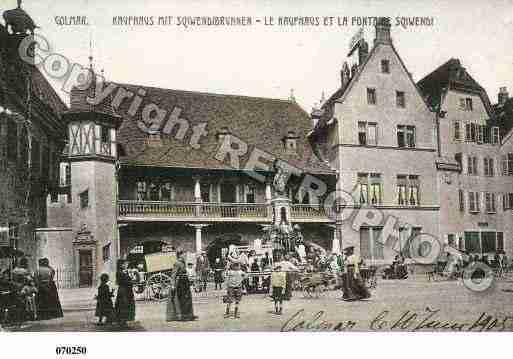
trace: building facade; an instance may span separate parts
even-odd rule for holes
[[[438,220],[440,204],[435,166],[436,151],[435,122],[432,114],[393,45],[388,21],[380,21],[376,26],[376,37],[372,49],[368,53],[365,40],[361,40],[357,50],[358,54],[348,59],[352,66],[345,62],[341,72],[341,87],[325,102],[320,110],[313,113],[318,119],[312,140],[318,144],[319,150],[338,171],[338,189],[352,196],[350,207],[360,213],[343,222],[342,231],[343,246],[353,245],[363,258],[377,264],[391,261],[398,253],[408,250],[407,239],[421,232],[437,234],[439,230]],[[380,239],[384,231],[387,237],[394,236],[397,242],[391,246],[384,246]]]
[[[61,115],[66,106],[36,67],[20,58],[18,51],[19,45],[26,35],[9,32],[0,23],[0,228],[1,246],[10,247],[26,255],[32,268],[34,268],[37,258],[45,255],[37,244],[34,234],[47,229],[46,196],[57,187],[60,157],[64,142],[66,127],[62,120]],[[2,269],[7,264],[2,262]]]
[[[432,107],[438,109],[443,116],[439,117],[440,149],[437,165],[439,170],[441,203],[440,216],[440,236],[446,243],[465,251],[493,257],[497,251],[505,250],[505,242],[512,234],[509,230],[511,219],[511,213],[504,209],[505,197],[512,190],[513,182],[507,172],[507,154],[505,150],[507,146],[503,141],[505,133],[495,119],[495,114],[486,92],[472,77],[457,59],[451,59],[418,82],[419,87]],[[512,250],[509,244],[508,253]]]
[[[510,169],[510,123],[508,119],[507,92],[502,88],[498,105],[492,106],[485,91],[467,72],[457,59],[452,59],[415,84],[393,45],[388,21],[380,18],[375,27],[376,33],[373,49],[368,53],[365,39],[360,39],[353,56],[348,59],[353,65],[345,63],[341,72],[341,87],[319,108],[311,112],[316,124],[311,139],[320,156],[330,161],[338,172],[338,189],[351,195],[352,206],[365,214],[369,209],[372,214],[340,218],[344,223],[341,237],[343,246],[355,245],[363,258],[379,263],[388,262],[400,252],[408,258],[415,245],[414,237],[420,233],[432,235],[443,245],[447,245],[475,254],[492,256],[503,249],[510,257],[513,253],[511,225],[510,194],[512,185]],[[498,110],[505,119],[499,120],[496,115]]]
[[[65,160],[61,165],[61,194],[48,199],[50,222],[57,227],[71,227],[68,238],[58,242],[60,247],[54,249],[55,253],[74,253],[70,256],[51,258],[76,272],[78,285],[91,285],[102,272],[114,272],[116,258],[130,258],[172,247],[181,248],[190,253],[205,251],[213,262],[229,244],[252,245],[261,241],[277,214],[272,202],[276,195],[272,182],[278,165],[287,174],[285,194],[289,202],[285,214],[290,225],[299,224],[307,244],[329,250],[338,248],[334,218],[323,205],[323,201],[336,182],[335,172],[313,154],[306,138],[311,128],[311,118],[294,101],[171,90],[122,84],[102,84],[90,70],[94,85],[85,90],[74,89],[71,93],[70,109],[63,115],[69,129]],[[95,91],[103,86],[113,86],[112,95],[99,104],[91,105],[89,100],[96,98]],[[140,94],[140,102],[136,110],[132,101],[119,102],[116,97],[121,93]],[[314,183],[326,184],[322,192]]]

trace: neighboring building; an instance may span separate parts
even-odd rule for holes
[[[372,49],[368,53],[365,39],[360,39],[357,47],[358,57],[352,67],[345,63],[341,72],[341,87],[318,109],[311,114],[317,124],[310,140],[316,145],[319,156],[327,159],[338,172],[338,189],[351,194],[355,203],[351,207],[363,214],[367,208],[378,209],[382,216],[361,220],[340,222],[343,247],[353,245],[361,257],[373,263],[390,263],[398,252],[408,255],[408,240],[420,233],[439,234],[439,209],[440,205],[435,164],[436,154],[435,117],[426,104],[392,42],[389,19],[380,18],[375,27],[376,35]],[[379,239],[383,232],[386,238],[394,238],[398,241],[392,246],[383,246]]]
[[[418,86],[431,106],[439,111],[440,151],[437,165],[439,170],[440,196],[440,238],[454,247],[476,254],[492,256],[498,251],[505,250],[511,255],[513,249],[511,245],[511,211],[505,211],[504,202],[505,193],[513,192],[513,181],[507,172],[507,155],[504,151],[507,146],[504,137],[509,130],[506,126],[499,126],[489,99],[485,91],[471,76],[457,59],[451,59],[418,82]]]
[[[28,256],[32,268],[35,268],[36,260],[48,254],[40,248],[34,234],[47,229],[46,196],[57,187],[59,156],[64,145],[66,128],[61,116],[66,107],[59,97],[36,67],[21,60],[17,49],[25,35],[8,33],[4,26],[0,24],[0,206],[0,227],[7,230],[1,232],[2,245],[6,244],[16,248]]]
[[[309,173],[335,189],[335,172],[314,156],[306,139],[311,127],[310,117],[294,101],[171,90],[130,85],[108,84],[117,87],[111,97],[97,106],[88,105],[87,97],[94,98],[95,86],[83,91],[74,89],[71,94],[71,107],[64,117],[69,126],[69,142],[67,148],[67,160],[61,164],[62,195],[53,202],[49,200],[52,224],[72,227],[69,238],[62,241],[56,253],[66,252],[75,254],[59,259],[63,267],[73,265],[80,285],[91,285],[101,272],[113,272],[115,259],[181,247],[192,254],[204,249],[213,261],[229,244],[250,245],[264,236],[264,231],[273,221],[272,194],[273,162],[278,158],[298,171],[289,178],[287,192],[293,203],[286,212],[291,224],[300,224],[305,241],[329,250],[338,247],[334,235],[334,220],[326,213],[315,187],[310,191],[299,191],[300,184]],[[133,110],[133,98],[122,103],[116,101],[117,92],[138,94],[143,101]],[[165,120],[157,126],[154,119],[163,112]],[[142,113],[150,113],[149,109],[155,110],[151,121],[143,117]],[[257,163],[257,172],[253,173],[250,165]]]

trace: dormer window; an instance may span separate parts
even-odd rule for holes
[[[297,137],[294,131],[288,131],[287,135],[283,138],[283,141],[285,149],[287,153],[296,153],[298,135]]]

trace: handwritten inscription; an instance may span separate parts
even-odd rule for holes
[[[407,310],[400,313],[393,313],[388,310],[384,310],[369,321],[355,320],[350,319],[338,320],[330,319],[328,314],[322,310],[309,315],[303,308],[294,313],[282,326],[281,331],[365,331],[369,330],[374,331],[410,331],[414,332],[419,331],[476,331],[480,332],[487,331],[513,331],[513,315],[495,316],[482,311],[474,320],[462,321],[446,319],[439,309],[434,309],[426,307],[424,311],[418,311]]]

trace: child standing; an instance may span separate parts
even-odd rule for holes
[[[284,293],[286,285],[286,272],[282,271],[282,267],[280,265],[276,265],[273,270],[271,277],[272,297],[274,301],[275,309],[275,314],[282,315],[282,305],[284,297]]]
[[[242,295],[242,285],[246,275],[240,268],[240,264],[236,262],[230,263],[230,268],[227,272],[226,276],[227,290],[226,302],[227,304],[224,318],[229,318],[230,314],[230,307],[232,302],[235,302],[234,318],[239,318],[238,308]]]
[[[100,277],[101,284],[98,288],[98,293],[96,297],[97,303],[95,314],[98,318],[98,322],[97,325],[103,325],[102,319],[105,318],[105,324],[111,324],[113,319],[113,305],[112,298],[114,295],[110,288],[108,284],[109,280],[109,276],[106,274],[102,274]]]

